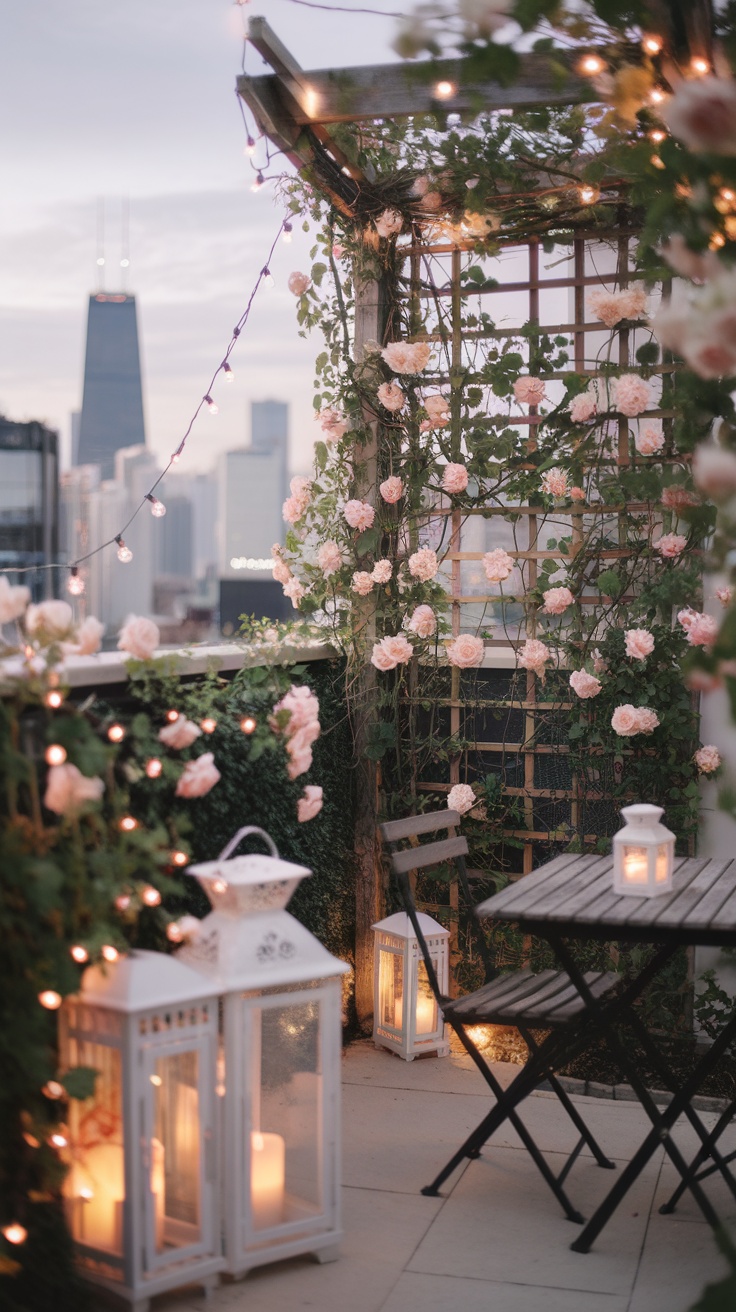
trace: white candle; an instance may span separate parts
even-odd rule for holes
[[[433,1033],[436,1027],[435,1018],[435,1003],[433,998],[427,995],[420,995],[417,1000],[416,1013],[416,1035]]]
[[[285,1142],[282,1136],[271,1133],[252,1132],[251,1137],[251,1201],[254,1227],[261,1229],[281,1224],[283,1220],[285,1175]]]
[[[69,1192],[76,1202],[73,1232],[77,1241],[87,1246],[118,1254],[122,1252],[122,1211],[124,1195],[124,1169],[122,1144],[100,1144],[86,1152],[83,1165],[75,1165],[71,1173]]]
[[[648,876],[648,855],[639,850],[635,850],[624,853],[624,878],[627,883],[646,883]]]
[[[151,1174],[150,1185],[154,1203],[155,1229],[155,1240],[157,1252],[162,1252],[164,1247],[165,1197],[165,1158],[164,1147],[160,1140],[154,1137],[151,1141]]]
[[[394,1028],[401,1030],[403,1019],[403,998],[399,996],[395,999],[394,1006],[394,1018],[393,1022]]]

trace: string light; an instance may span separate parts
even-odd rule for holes
[[[133,558],[133,554],[129,547],[126,545],[121,535],[116,535],[115,540],[118,547],[117,556],[118,560],[122,563],[129,563]]]
[[[40,1141],[32,1134],[26,1131],[22,1136],[25,1142],[31,1147],[35,1149],[40,1148]]]
[[[89,959],[89,954],[87,949],[81,944],[75,944],[70,949],[70,954],[75,962],[82,964],[86,963]]]
[[[662,142],[666,139],[666,131],[659,129],[654,129],[649,134],[649,139],[658,144]]]
[[[166,935],[170,942],[177,943],[182,943],[184,935],[177,921],[171,921],[166,928]]]
[[[650,103],[655,105],[663,103],[666,98],[666,93],[661,87],[654,87],[649,94],[649,99]]]
[[[222,366],[226,381],[230,383],[234,382],[235,377],[234,372],[228,362],[224,361]]]
[[[257,726],[257,721],[251,716],[244,716],[240,722],[240,728],[243,733],[250,736],[255,730]]]
[[[256,143],[252,136],[249,134],[247,138],[246,146],[244,152],[247,156],[252,157],[255,153],[256,147]]]
[[[275,281],[268,266],[264,266],[262,271],[262,275],[267,286],[270,288],[274,287]]]
[[[168,722],[173,723],[179,718],[179,712],[174,709],[169,709],[166,713],[166,718]]]
[[[130,832],[138,828],[139,823],[137,819],[131,815],[124,815],[119,821],[119,828],[126,832]]]
[[[2,1233],[5,1239],[10,1243],[14,1245],[20,1245],[24,1243],[27,1237],[27,1229],[17,1222],[13,1222],[2,1228]]]
[[[433,91],[434,98],[441,100],[449,99],[455,95],[457,89],[455,84],[447,80],[441,80],[435,84]]]
[[[58,709],[62,704],[64,699],[62,693],[56,689],[52,689],[44,695],[44,704],[51,709]]]
[[[663,40],[660,36],[652,34],[648,34],[643,37],[641,44],[644,51],[648,54],[654,56],[660,53],[663,47]]]
[[[606,66],[604,60],[596,54],[587,54],[578,62],[578,70],[583,74],[589,76],[596,76],[603,72]]]
[[[58,1149],[62,1149],[68,1146],[68,1139],[62,1133],[56,1132],[50,1136],[48,1141],[51,1146]]]
[[[47,748],[44,755],[46,763],[50,766],[56,766],[61,765],[67,760],[67,753],[64,747],[59,744],[50,744]]]
[[[655,154],[650,157],[650,162],[652,166],[660,170],[667,168],[664,162],[658,154]]]
[[[580,200],[583,204],[593,204],[599,199],[600,193],[598,189],[589,185],[584,185],[578,188],[578,192]]]
[[[85,590],[85,583],[80,574],[77,566],[72,566],[70,576],[67,582],[67,591],[73,596],[80,596],[84,594]]]
[[[49,989],[41,991],[38,995],[38,1000],[42,1007],[49,1010],[56,1010],[61,1006],[62,998],[58,992],[54,990]]]
[[[260,190],[264,184],[265,180],[263,175],[261,171],[259,170],[254,181],[251,186],[251,191],[256,192]]]
[[[59,1081],[51,1080],[45,1084],[41,1090],[44,1096],[52,1100],[57,1100],[62,1099],[65,1095],[65,1090],[63,1085]]]
[[[709,61],[702,57],[694,57],[691,61],[690,68],[694,75],[699,76],[704,76],[710,72],[710,66]]]
[[[161,904],[161,894],[155,887],[148,885],[143,890],[141,894],[141,898],[144,904],[149,907],[155,907]]]
[[[123,725],[116,722],[109,726],[107,733],[108,740],[113,743],[119,743],[124,739],[126,731]]]
[[[211,734],[216,730],[217,722],[213,717],[205,717],[200,722],[200,726],[203,732],[207,734]]]
[[[166,507],[162,502],[151,493],[147,493],[145,499],[151,504],[151,512],[154,517],[161,518],[166,515]]]
[[[128,909],[131,902],[130,894],[124,893],[117,896],[114,900],[114,904],[117,909],[122,912]]]
[[[157,758],[151,758],[146,762],[145,769],[146,776],[152,779],[158,778],[161,775],[163,766],[161,760]]]
[[[715,232],[711,237],[709,243],[709,249],[714,250],[722,248],[725,244],[725,238],[723,234],[719,232]]]
[[[216,415],[219,413],[219,407],[210,395],[206,394],[203,398],[211,414]]]
[[[291,223],[285,220],[282,230],[282,239],[285,244],[290,244],[292,241],[293,228]]]
[[[186,853],[181,850],[172,851],[170,860],[173,865],[180,868],[186,866],[189,862],[190,858]]]
[[[117,949],[112,945],[106,944],[101,947],[101,954],[105,961],[112,964],[118,961],[120,955]]]

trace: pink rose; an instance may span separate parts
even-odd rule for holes
[[[403,408],[406,399],[403,390],[398,384],[393,382],[387,383],[386,382],[380,385],[377,392],[378,399],[385,408],[391,412],[398,412]]]
[[[641,454],[647,456],[657,453],[664,447],[665,441],[661,424],[657,421],[650,421],[640,426],[634,440],[636,449]]]
[[[288,583],[292,576],[288,566],[282,559],[276,559],[272,571],[272,576],[274,580],[282,584]]]
[[[117,646],[119,650],[127,652],[136,658],[142,660],[151,659],[160,644],[160,632],[158,626],[151,620],[145,617],[130,615],[120,632]]]
[[[430,423],[430,427],[441,427],[446,425],[450,419],[449,399],[441,394],[431,394],[424,398],[423,403],[425,409],[429,417]]]
[[[573,397],[568,407],[572,423],[580,423],[587,422],[597,414],[598,397],[596,393],[589,389]]]
[[[675,93],[661,109],[660,113],[671,133],[693,151],[731,156],[736,155],[736,83],[730,78],[711,76],[681,80]]]
[[[378,669],[383,672],[394,669],[399,665],[408,663],[413,654],[413,648],[410,642],[403,635],[387,636],[374,644],[370,662]]]
[[[720,768],[722,761],[721,755],[716,746],[712,745],[704,745],[695,752],[693,759],[699,772],[703,774],[712,774]]]
[[[542,491],[556,499],[561,499],[566,498],[569,494],[569,489],[568,478],[566,472],[556,466],[543,473],[540,482]]]
[[[313,753],[310,745],[304,741],[301,733],[296,735],[287,745],[288,760],[287,765],[287,775],[292,781],[310,769],[313,762]]]
[[[457,784],[451,788],[447,798],[447,805],[449,810],[455,811],[461,815],[466,813],[476,805],[477,799],[473,789],[469,784]]]
[[[733,589],[729,586],[716,589],[716,597],[724,608],[728,607],[731,603],[733,595]]]
[[[421,581],[428,581],[435,577],[439,567],[436,554],[431,548],[423,547],[409,557],[408,564],[409,571],[411,575]]]
[[[669,485],[662,488],[661,503],[667,508],[677,511],[702,504],[698,495],[679,485]]]
[[[655,644],[653,636],[647,631],[642,629],[632,629],[624,632],[626,654],[629,658],[642,660],[652,653]]]
[[[361,532],[366,530],[372,526],[375,518],[375,509],[367,502],[355,499],[347,501],[343,511],[344,517],[350,527]]]
[[[513,571],[515,564],[514,560],[503,548],[497,548],[484,554],[482,561],[486,578],[491,582],[501,582],[508,578]]]
[[[551,659],[551,653],[548,647],[541,641],[537,639],[527,639],[522,648],[517,651],[517,659],[518,665],[534,673],[544,682],[546,663]]]
[[[658,716],[650,708],[637,708],[638,732],[651,733],[654,729],[658,727],[660,722]]]
[[[284,710],[289,712],[289,718],[284,732],[288,737],[307,728],[313,733],[312,741],[319,736],[319,701],[315,693],[307,685],[292,685],[279,701],[275,704],[273,714]]]
[[[648,383],[636,374],[625,374],[613,380],[613,393],[616,410],[629,417],[637,416],[649,407],[651,398],[650,387]]]
[[[374,583],[371,574],[365,571],[355,571],[352,577],[351,590],[361,596],[365,596],[372,591]]]
[[[294,523],[303,516],[309,506],[311,497],[311,485],[309,480],[299,475],[291,479],[290,488],[292,495],[283,503],[282,512],[286,522]]]
[[[450,664],[459,668],[476,668],[481,665],[484,657],[484,643],[482,638],[468,634],[461,634],[450,643],[447,649],[447,655]]]
[[[176,720],[159,730],[158,739],[166,746],[175,750],[180,750],[190,746],[201,734],[201,729],[193,722],[189,720],[183,715],[179,715]]]
[[[86,655],[96,654],[100,649],[102,637],[106,628],[95,616],[90,616],[78,627],[74,642],[63,644],[63,649],[67,654]]]
[[[656,541],[653,544],[654,549],[661,553],[663,558],[676,558],[682,553],[687,544],[687,540],[685,536],[670,533],[662,536]]]
[[[400,500],[404,492],[404,487],[402,479],[398,476],[392,475],[380,484],[379,491],[383,500],[389,504],[395,504]]]
[[[309,276],[299,271],[295,271],[290,274],[287,283],[288,289],[294,296],[299,297],[305,294],[311,284],[311,280]]]
[[[466,468],[463,464],[457,463],[448,463],[444,468],[442,480],[442,487],[449,495],[456,495],[462,493],[468,487],[468,473]]]
[[[513,386],[514,397],[521,404],[528,404],[532,406],[538,406],[545,398],[545,385],[543,380],[530,376],[525,376],[517,379]]]
[[[573,595],[569,588],[565,587],[557,587],[548,590],[544,594],[544,604],[543,609],[545,614],[557,615],[562,614],[574,601]]]
[[[326,407],[315,414],[315,420],[320,423],[326,441],[331,442],[337,441],[346,433],[348,425],[347,421],[341,413],[333,407]],[[308,480],[302,480],[308,486]]]
[[[414,374],[422,371],[428,363],[432,349],[430,344],[422,342],[411,343],[402,341],[387,344],[382,350],[381,355],[385,362],[395,373],[404,374]]]
[[[283,585],[283,593],[292,601],[292,605],[297,608],[300,600],[305,596],[305,589],[296,577],[291,577],[287,583]]]
[[[571,673],[569,679],[569,683],[576,695],[582,699],[588,699],[596,696],[600,693],[602,686],[601,681],[593,675],[583,670],[579,670]]]
[[[433,635],[437,628],[437,619],[430,605],[423,604],[415,608],[408,622],[408,628],[419,637],[425,639]]]
[[[332,540],[328,540],[320,545],[317,554],[317,562],[319,567],[327,578],[334,573],[341,567],[343,562],[340,550],[336,542]]]
[[[610,329],[625,319],[638,319],[644,315],[646,308],[646,291],[642,288],[636,287],[615,292],[593,291],[588,298],[589,309]]]
[[[31,593],[28,587],[10,585],[5,575],[0,575],[0,625],[10,622],[20,617],[25,610],[30,600]]]
[[[621,736],[631,736],[639,732],[639,719],[637,710],[632,704],[624,704],[617,707],[614,711],[611,720],[611,726],[616,733]]]
[[[729,500],[736,492],[736,455],[730,450],[710,444],[703,443],[696,448],[693,459],[692,469],[694,482],[709,498],[719,503]]]
[[[569,496],[572,501],[581,502],[586,501],[586,494],[585,489],[579,486],[573,486],[569,492]]]
[[[686,612],[679,612],[678,618],[686,632],[687,640],[690,645],[700,646],[707,649],[714,645],[718,636],[718,623],[714,616],[694,611],[690,611],[685,622],[681,617]]]
[[[214,764],[213,754],[208,752],[193,760],[187,762],[176,786],[176,795],[189,799],[198,798],[208,793],[221,777],[220,773]]]
[[[374,222],[376,230],[381,238],[388,238],[393,235],[399,234],[403,226],[403,217],[397,210],[386,208]]]
[[[374,566],[371,577],[374,582],[380,584],[385,584],[392,578],[392,564],[390,560],[384,559],[377,562]]]
[[[25,616],[25,629],[30,638],[38,638],[45,643],[51,643],[69,637],[73,626],[73,614],[71,606],[66,601],[50,600],[28,606]]]
[[[306,785],[302,797],[297,800],[297,817],[299,822],[303,823],[312,819],[321,811],[323,804],[323,790],[321,786],[313,785]]]
[[[47,784],[44,797],[44,806],[59,815],[74,813],[87,802],[97,801],[102,797],[105,785],[101,778],[83,776],[75,765],[68,763],[51,766],[47,775]]]

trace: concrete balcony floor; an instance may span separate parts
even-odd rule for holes
[[[419,1194],[490,1106],[487,1086],[465,1055],[405,1062],[365,1041],[352,1045],[344,1055],[343,1164],[343,1219],[345,1235],[339,1261],[321,1266],[307,1257],[259,1268],[240,1283],[223,1283],[207,1302],[195,1288],[152,1300],[152,1312],[291,1312],[304,1308],[327,1312],[443,1312],[450,1307],[469,1312],[687,1312],[708,1283],[726,1274],[727,1267],[696,1204],[686,1192],[675,1215],[661,1216],[657,1210],[678,1182],[674,1169],[660,1148],[587,1256],[569,1251],[578,1228],[567,1220],[510,1126],[503,1126],[479,1158],[458,1169],[437,1199]],[[638,1103],[576,1096],[601,1146],[620,1164],[626,1162],[650,1125]],[[576,1135],[555,1096],[539,1091],[522,1104],[523,1119],[557,1170]],[[586,1148],[575,1164],[566,1184],[571,1199],[587,1217],[610,1187],[614,1172],[599,1169]],[[705,1185],[728,1229],[736,1229],[736,1204],[719,1178]],[[674,1139],[689,1158],[695,1151],[693,1128],[680,1122]],[[500,1062],[493,1069],[507,1084],[518,1068]],[[714,1113],[702,1112],[704,1123],[712,1125]],[[723,1151],[734,1146],[727,1131]]]

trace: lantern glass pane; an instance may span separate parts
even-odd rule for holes
[[[624,876],[627,883],[636,884],[640,883],[645,884],[648,878],[648,855],[649,849],[645,847],[626,844],[624,848]]]
[[[667,844],[660,844],[657,849],[655,872],[655,883],[662,883],[667,882],[669,861],[668,862],[669,848]]]
[[[184,1050],[157,1057],[152,1078],[154,1101],[153,1134],[150,1153],[150,1185],[155,1223],[156,1249],[158,1253],[190,1245],[199,1241],[201,1222],[201,1191],[199,1103],[199,1051]]]
[[[254,1229],[261,1230],[319,1215],[323,1211],[322,1148],[322,1062],[319,1000],[264,1008],[254,1014],[252,1069],[257,1069],[260,1052],[260,1086],[253,1089],[251,1136],[251,1212]]]
[[[69,1044],[69,1064],[90,1067],[97,1071],[93,1096],[83,1101],[70,1098],[68,1116],[71,1167],[63,1185],[69,1223],[73,1238],[79,1244],[117,1256],[122,1256],[123,1230],[123,1207],[125,1191],[123,1140],[121,1052],[116,1048],[79,1038],[71,1038]],[[109,1274],[116,1274],[110,1267]]]
[[[417,1038],[435,1033],[438,1025],[437,1007],[430,985],[424,961],[418,962],[417,983],[417,999],[415,1020],[416,1024],[415,1028]],[[433,963],[437,971],[437,960],[433,957]]]
[[[402,1026],[404,982],[403,975],[403,956],[393,951],[381,949],[379,960],[379,1002],[381,1025],[391,1027],[400,1030]]]

